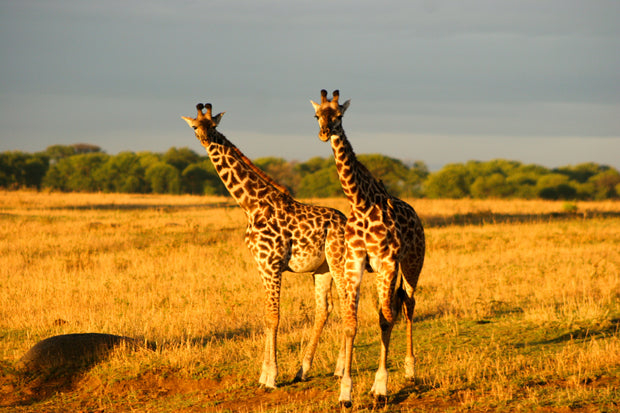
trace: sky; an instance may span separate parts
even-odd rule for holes
[[[203,155],[204,150],[180,116],[195,116],[196,102],[212,103],[215,113],[226,111],[218,129],[252,159],[271,156],[300,161],[333,155],[328,144],[318,140],[318,128],[309,99],[320,101],[320,89],[340,89],[341,101],[352,99],[342,123],[357,154],[380,153],[408,162],[420,160],[435,170],[448,163],[501,158],[553,167],[592,162],[620,167],[620,0],[405,0],[389,1],[342,0],[338,1],[232,0],[193,1],[107,0],[0,0],[0,151],[43,152],[49,145],[83,143],[98,145],[110,155],[126,151],[164,152],[171,147],[187,147]]]

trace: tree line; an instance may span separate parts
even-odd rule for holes
[[[0,153],[0,187],[7,189],[32,188],[71,192],[97,192],[228,195],[207,155],[200,155],[188,148],[171,148],[164,153],[142,152],[122,152],[116,155],[105,154],[97,145],[77,144],[73,145],[54,145],[41,152],[33,153],[10,151]],[[432,174],[424,162],[405,163],[400,160],[379,154],[357,155],[377,179],[381,179],[389,192],[397,197],[460,198],[507,198],[583,200],[615,199],[620,197],[620,173],[612,167],[591,162],[550,169],[543,166],[502,159],[448,164]],[[305,162],[290,161],[276,157],[265,157],[252,161],[260,168],[290,190],[293,195],[302,198],[343,196],[333,158],[314,157]]]

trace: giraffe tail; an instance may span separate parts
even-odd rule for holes
[[[381,312],[385,321],[391,325],[395,323],[398,318],[403,307],[403,304],[406,297],[406,293],[403,287],[403,275],[399,272],[395,281],[391,283],[391,288],[387,295],[381,304]]]

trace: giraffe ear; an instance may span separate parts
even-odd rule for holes
[[[181,116],[183,120],[185,120],[190,127],[192,127],[194,122],[195,122],[195,120],[191,118],[183,116]]]
[[[316,113],[317,111],[318,113],[318,109],[319,109],[321,105],[311,100],[310,101]]]
[[[344,115],[345,110],[346,111],[350,104],[350,99],[348,99],[348,100],[344,102],[344,103],[341,107],[341,111]]]
[[[213,117],[212,116],[212,121],[214,122],[216,126],[220,124],[219,123],[225,112],[222,112],[217,115]]]

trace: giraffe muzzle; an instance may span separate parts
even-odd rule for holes
[[[328,141],[332,134],[330,129],[328,128],[321,128],[319,135],[319,139],[324,142]]]

